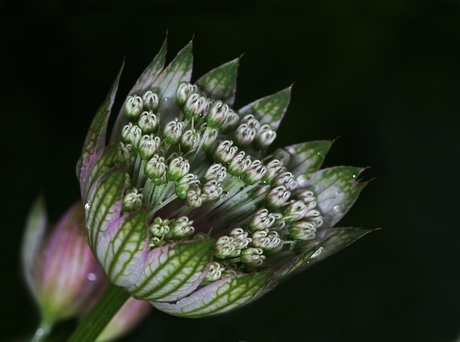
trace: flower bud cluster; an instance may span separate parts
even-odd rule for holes
[[[215,259],[204,281],[209,283],[230,274],[263,268],[272,256],[283,250],[290,249],[290,245],[296,241],[313,239],[322,222],[322,215],[316,208],[315,196],[312,191],[303,191],[294,196],[298,186],[295,176],[285,168],[290,158],[285,151],[277,151],[264,162],[254,156],[272,144],[276,134],[269,124],[260,122],[253,114],[238,115],[223,101],[208,98],[194,85],[183,83],[177,89],[176,102],[181,114],[172,118],[161,128],[161,115],[156,111],[162,108],[158,95],[150,91],[138,96],[131,96],[126,100],[124,114],[128,122],[122,129],[117,158],[119,163],[126,163],[130,182],[124,196],[123,211],[134,211],[144,206],[148,211],[149,223],[150,247],[155,248],[176,241],[193,239],[195,235],[194,221],[199,226],[198,235],[211,232],[217,236],[214,255]]]

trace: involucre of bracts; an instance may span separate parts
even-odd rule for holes
[[[177,316],[198,317],[224,312],[248,303],[274,287],[283,279],[336,252],[366,234],[370,230],[333,227],[351,207],[366,183],[358,180],[362,168],[343,166],[320,169],[321,164],[331,145],[331,141],[314,141],[289,146],[267,153],[290,100],[290,88],[255,101],[237,110],[232,108],[235,96],[238,58],[210,71],[192,84],[192,43],[185,46],[165,68],[166,41],[155,58],[142,74],[126,98],[113,127],[110,142],[106,144],[107,123],[113,105],[121,71],[90,126],[77,167],[77,174],[85,207],[89,245],[112,282],[127,289],[134,298],[146,300],[158,309]]]

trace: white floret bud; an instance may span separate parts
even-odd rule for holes
[[[183,109],[186,119],[192,119],[196,120],[201,119],[205,119],[208,113],[211,103],[207,98],[196,93],[190,95],[187,99]]]
[[[231,236],[234,240],[234,244],[236,249],[240,249],[240,250],[248,247],[248,245],[252,242],[252,238],[248,237],[248,232],[245,231],[241,228],[234,228],[230,233]]]
[[[119,163],[124,163],[129,161],[131,156],[132,147],[131,144],[126,144],[121,141],[119,143],[119,147],[117,153],[117,161],[121,162]]]
[[[166,174],[168,179],[172,181],[177,181],[179,180],[189,172],[190,168],[190,164],[188,160],[184,158],[179,156],[171,160],[168,167],[167,172]]]
[[[264,176],[262,180],[268,183],[270,183],[275,179],[277,175],[283,172],[285,172],[286,169],[281,161],[277,159],[274,159],[267,163],[267,172]]]
[[[240,151],[229,163],[228,167],[228,171],[231,175],[238,176],[245,172],[247,170],[248,170],[252,163],[251,157],[244,152],[245,151]]]
[[[291,194],[292,193],[283,186],[278,186],[276,187],[271,189],[268,195],[267,196],[267,206],[268,206],[272,209],[277,209],[279,208],[287,202],[290,197]]]
[[[234,139],[235,143],[241,147],[245,147],[249,146],[254,139],[256,134],[256,130],[254,128],[250,127],[248,123],[244,123],[239,125],[234,134]]]
[[[159,98],[157,94],[149,90],[150,91],[146,91],[142,97],[144,103],[143,104],[143,108],[148,111],[156,111],[159,105]]]
[[[209,110],[208,116],[207,116],[206,120],[208,124],[209,127],[214,128],[214,127],[219,128],[223,127],[228,116],[229,110],[230,110],[229,106],[223,103],[222,101],[218,100],[219,101],[214,102]]]
[[[255,118],[253,114],[247,114],[241,119],[241,123],[245,123],[249,126],[248,127],[255,129],[257,132],[261,126],[260,122]]]
[[[175,238],[184,238],[192,235],[195,230],[193,226],[192,226],[194,221],[189,219],[187,216],[183,216],[173,221],[170,226],[170,234]]]
[[[204,196],[205,201],[212,201],[218,198],[219,198],[223,191],[223,190],[220,183],[219,183],[215,180],[209,180],[204,184],[202,188],[202,192],[205,197]]]
[[[285,186],[289,191],[290,191],[294,190],[297,186],[298,184],[294,176],[291,172],[284,172],[280,174],[276,176],[276,177],[271,184],[274,187],[281,185]]]
[[[243,249],[241,252],[240,257],[240,261],[245,264],[249,266],[256,267],[262,266],[266,257],[263,254],[263,250],[260,248],[249,247],[251,248]]]
[[[290,156],[288,152],[283,149],[278,149],[274,151],[273,156],[274,159],[278,159],[282,164],[284,166],[286,166],[288,163],[290,159]]]
[[[192,173],[188,173],[182,177],[176,185],[176,194],[179,198],[184,199],[188,198],[187,197],[187,193],[191,187],[197,187],[200,183],[196,175]]]
[[[229,109],[229,111],[224,123],[222,125],[220,128],[220,131],[224,134],[228,133],[235,129],[238,125],[239,119],[239,115],[234,112],[233,110]]]
[[[184,152],[195,151],[199,146],[201,135],[198,131],[193,129],[190,129],[185,131],[182,135],[180,142],[181,147]]]
[[[272,226],[275,222],[275,215],[271,213],[265,208],[260,208],[254,215],[251,220],[249,224],[249,227],[253,230],[259,230],[271,228]]]
[[[308,210],[307,206],[303,201],[299,200],[295,201],[293,199],[284,210],[283,213],[283,218],[285,222],[290,223],[300,220],[304,217]]]
[[[158,128],[160,123],[160,119],[159,115],[157,115],[150,111],[144,111],[140,116],[137,124],[141,129],[143,133],[143,134],[147,134],[154,133]]]
[[[228,163],[234,158],[238,151],[238,147],[234,146],[233,147],[233,142],[230,140],[224,140],[219,144],[214,153],[214,159],[219,162],[226,164]]]
[[[280,245],[282,248],[282,242],[277,232],[275,231],[269,231],[267,228],[262,230],[258,230],[252,234],[252,240],[253,238],[252,245],[253,247],[262,248],[264,251],[271,252],[280,248]]]
[[[179,142],[183,132],[184,127],[184,123],[176,118],[175,119],[175,120],[167,123],[164,128],[163,133],[164,140],[167,145],[171,145],[175,144]]]
[[[166,169],[165,158],[160,156],[156,154],[152,156],[146,164],[144,170],[145,174],[151,179],[157,179],[162,178],[165,173]]]
[[[207,170],[204,176],[205,181],[206,180],[215,180],[220,183],[224,181],[227,176],[227,171],[225,167],[222,164],[218,163],[213,163]]]
[[[215,245],[215,251],[214,253],[217,258],[223,259],[227,258],[231,258],[239,256],[241,252],[240,250],[236,248],[233,237],[225,236],[226,235],[219,237]]]
[[[139,153],[142,159],[147,160],[151,158],[159,149],[161,142],[160,138],[157,136],[155,136],[152,134],[148,135],[144,135],[141,139],[139,143]]]
[[[214,128],[207,128],[204,133],[202,139],[200,143],[201,147],[201,149],[207,151],[213,145],[217,138],[219,134],[219,133],[218,129]]]
[[[262,179],[265,174],[267,170],[265,165],[259,160],[253,160],[249,168],[242,174],[242,178],[246,183],[251,185],[256,183]]]
[[[217,281],[217,280],[221,279],[222,275],[225,270],[225,266],[224,268],[219,262],[213,261],[210,266],[208,271],[203,281],[206,283],[211,282]]]
[[[160,217],[156,217],[152,223],[149,228],[151,235],[155,237],[162,238],[168,234],[169,234],[170,230],[169,224],[170,226],[171,221],[167,219],[161,219]]]
[[[141,97],[137,96],[128,96],[126,102],[125,101],[124,114],[126,119],[130,121],[136,121],[141,113],[143,108],[143,101]]]
[[[142,131],[139,126],[135,125],[130,122],[128,124],[123,127],[121,135],[122,141],[127,144],[131,144],[134,151],[137,151],[139,144],[139,142],[142,136]]]
[[[291,224],[291,225],[288,229],[290,234],[294,239],[299,240],[310,240],[315,238],[316,234],[316,229],[315,224],[314,222],[306,221],[298,221]]]
[[[123,211],[131,211],[139,209],[142,206],[143,202],[143,194],[137,188],[134,188],[127,190],[123,199]]]
[[[254,137],[253,145],[256,149],[260,150],[264,150],[266,149],[272,144],[276,137],[276,131],[272,130],[270,126],[271,125],[265,124],[261,126],[257,132],[255,139]]]
[[[192,209],[196,209],[202,206],[203,203],[206,199],[206,195],[202,193],[201,189],[198,187],[192,187],[187,191],[185,204],[188,208]]]
[[[177,90],[176,97],[177,102],[180,107],[183,107],[187,100],[190,95],[198,92],[198,89],[196,85],[193,85],[189,83],[181,83]]]

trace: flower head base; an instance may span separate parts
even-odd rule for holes
[[[94,119],[87,136],[77,168],[82,197],[85,202],[89,244],[111,280],[117,285],[126,287],[133,297],[150,301],[158,309],[178,316],[197,317],[227,311],[253,300],[276,285],[280,280],[337,251],[364,235],[368,231],[354,228],[333,228],[353,204],[365,183],[356,181],[362,169],[351,167],[319,168],[330,146],[330,141],[317,141],[292,145],[267,154],[267,149],[276,137],[276,132],[290,99],[290,88],[256,101],[236,111],[232,109],[235,94],[238,60],[234,60],[207,73],[194,84],[190,83],[192,64],[191,44],[187,45],[168,66],[164,67],[166,44],[141,76],[129,94],[117,119],[109,144],[105,147],[105,133],[120,74],[106,100]]]

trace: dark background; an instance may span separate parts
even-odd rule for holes
[[[255,303],[227,315],[188,321],[155,312],[128,341],[454,341],[460,329],[459,224],[460,201],[459,162],[460,96],[460,7],[457,1],[243,1],[6,1],[0,2],[0,179],[2,186],[0,256],[1,264],[0,297],[0,339],[10,341],[33,332],[38,322],[36,310],[23,282],[19,264],[19,248],[25,217],[32,201],[39,192],[45,192],[51,219],[55,220],[78,197],[79,191],[74,169],[86,131],[93,115],[105,96],[125,56],[126,65],[119,94],[123,97],[160,47],[168,29],[170,60],[194,35],[195,79],[210,69],[244,53],[239,72],[236,108],[295,83],[290,107],[278,133],[277,147],[309,140],[338,138],[325,162],[325,166],[340,165],[371,166],[364,178],[374,178],[341,224],[371,228],[383,227],[339,253],[286,282]]]

